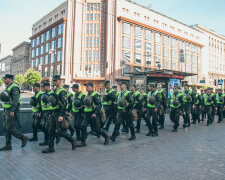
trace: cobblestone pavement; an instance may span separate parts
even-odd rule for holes
[[[56,147],[56,152],[52,154],[42,154],[40,153],[43,148],[38,146],[38,142],[30,143],[23,149],[20,148],[20,142],[13,137],[13,151],[7,152],[0,152],[0,180],[7,180],[11,179],[20,180],[27,180],[32,179],[36,180],[49,179],[59,180],[63,179],[74,180],[116,180],[120,179],[125,180],[206,180],[225,180],[225,121],[220,124],[215,123],[208,127],[202,122],[187,129],[183,129],[180,127],[177,133],[171,133],[172,125],[167,116],[166,126],[165,129],[159,131],[159,137],[146,137],[147,129],[143,124],[141,133],[137,135],[137,139],[131,142],[127,140],[128,135],[122,134],[117,140],[115,144],[111,143],[107,146],[103,146],[103,138],[99,139],[90,135],[87,142],[87,147],[77,149],[73,152],[69,143],[63,140]],[[0,146],[4,145],[4,137],[0,137]],[[110,134],[113,131],[110,128]]]

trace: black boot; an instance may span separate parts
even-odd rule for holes
[[[104,145],[108,145],[109,143],[109,136],[108,136],[105,138]]]
[[[154,133],[152,133],[151,136],[154,137],[158,136],[158,133],[156,132]]]
[[[73,138],[74,132],[75,134],[75,129],[71,127],[69,130],[70,130],[70,134]]]
[[[28,140],[32,142],[33,141],[38,141],[38,138],[34,136]]]
[[[160,129],[164,129],[164,125],[162,125],[158,128]]]
[[[136,129],[135,133],[140,133],[140,129],[138,129],[140,128]]]
[[[136,138],[135,134],[131,135],[131,137],[127,140],[135,140]]]
[[[86,142],[84,141],[79,144],[77,144],[77,147],[80,147],[87,146]]]
[[[116,141],[116,136],[111,136],[110,139],[113,143],[114,142]]]
[[[172,132],[177,132],[177,129],[173,129]]]
[[[49,142],[47,141],[43,141],[45,142],[39,143],[39,146],[45,146],[49,144]]]
[[[59,135],[56,135],[56,144],[58,144],[60,142],[61,138]]]
[[[22,140],[21,148],[22,146],[22,148],[26,146],[28,139],[28,137],[24,136],[23,136],[21,140]]]
[[[49,148],[51,147],[47,148],[47,149],[42,151],[42,153],[51,153],[55,152],[54,148]]]
[[[0,148],[0,151],[7,151],[12,150],[12,148],[11,144],[6,144],[4,147]]]
[[[76,150],[75,149],[77,146],[77,144],[75,140],[73,139],[72,143],[71,141],[72,149],[72,150]]]
[[[145,135],[147,136],[151,136],[152,135],[152,131],[150,131]]]

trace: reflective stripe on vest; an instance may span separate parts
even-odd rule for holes
[[[133,106],[136,107],[137,106],[139,102],[137,98],[138,95],[140,95],[140,92],[139,91],[135,91],[133,94],[134,100],[135,101]]]
[[[95,106],[94,102],[93,100],[93,105],[91,107],[85,106],[84,112],[91,112],[95,110],[96,108],[96,104]],[[101,96],[101,94],[95,91],[91,93],[91,95],[86,94],[88,95],[85,96],[91,96],[94,97],[97,93],[100,97]],[[101,103],[102,101],[102,97],[99,98],[101,98]]]
[[[86,95],[82,92],[81,91],[77,98],[76,97],[76,92],[74,95],[74,100],[77,99],[81,100],[83,96],[84,96]],[[83,106],[82,104],[82,106],[78,108],[73,105],[75,104],[72,104],[72,111],[75,112],[79,112],[80,110]]]
[[[107,106],[112,105],[112,101],[110,100],[111,101],[104,102],[104,106],[105,105]],[[114,89],[110,89],[108,92],[108,94],[112,94],[110,93],[115,92],[115,90]],[[104,92],[107,93],[107,91]]]
[[[186,90],[182,91],[183,98],[184,102],[191,102],[192,100],[191,98],[191,101],[187,101],[186,98],[189,94],[190,98],[191,96],[192,91],[190,90],[189,89],[187,93],[184,91]]]
[[[41,105],[42,111],[47,111],[52,110],[52,106],[48,103],[44,103],[41,99]],[[48,91],[50,92],[44,93],[42,94],[47,94],[49,97],[49,95],[55,93],[52,91]]]
[[[131,93],[131,91],[126,90],[124,94],[122,95],[124,96],[121,96],[122,92],[120,92],[120,94],[118,96],[118,100],[119,102],[120,98],[123,98],[126,102],[126,99],[127,95]],[[122,107],[118,106],[118,109],[121,110],[125,109],[127,107]]]
[[[32,112],[38,112],[40,107],[40,105],[38,101],[36,106],[32,106]],[[42,90],[41,92],[40,90],[35,96],[36,100],[38,100],[39,96],[43,94]]]
[[[178,106],[174,106],[173,103],[173,102],[175,99],[179,101],[179,97],[182,95],[179,91],[178,93],[175,97],[174,91],[170,96],[170,107],[175,108],[179,108],[181,106],[180,102]]]
[[[55,91],[55,93],[57,96],[58,100],[58,104],[56,106],[52,107],[52,110],[56,110],[59,109],[59,108],[61,104],[61,103],[58,97],[61,92],[64,91],[67,93],[66,89],[62,87],[58,89]]]
[[[200,96],[198,95],[200,94],[196,93],[195,97],[197,100],[195,103],[195,105],[198,105],[200,103],[198,97]]]
[[[159,93],[156,89],[155,91],[152,95],[151,93],[153,92],[149,91],[151,92],[148,92],[147,96],[147,100],[148,104],[147,102],[147,107],[151,108],[155,108],[156,107],[155,103],[154,105],[149,103],[149,101],[150,97],[154,97]]]
[[[210,102],[207,101],[207,98],[211,96],[212,98],[213,96],[213,94],[207,95],[209,94],[205,94],[204,99],[204,104],[205,106],[209,106],[213,104],[213,100]]]
[[[6,92],[7,90],[8,94],[9,92],[10,98],[9,102],[5,103],[5,102],[2,103],[2,107],[6,109],[8,109],[12,107],[12,103],[11,92],[12,88],[17,87],[19,90],[20,95],[19,96],[19,104],[21,104],[21,92],[17,84],[13,83],[10,85],[10,86],[5,89]]]
[[[216,103],[219,104],[224,104],[224,99],[223,95],[221,93],[221,97],[219,94],[216,94]],[[223,98],[223,101],[221,103],[219,100],[220,97]]]

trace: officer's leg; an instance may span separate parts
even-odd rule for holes
[[[147,111],[146,117],[146,121],[149,131],[146,135],[149,136],[151,136],[153,132],[151,121],[152,114],[151,109],[152,108],[148,108]]]
[[[37,117],[36,113],[33,113],[32,116],[32,125],[33,133],[33,137],[28,140],[30,141],[37,141],[38,140],[37,133]]]
[[[114,130],[110,139],[114,142],[115,142],[116,138],[119,134],[119,130],[122,122],[124,121],[121,110],[119,112],[118,110],[117,116],[116,120],[117,118],[117,120],[115,124]]]
[[[87,127],[90,121],[91,121],[90,117],[91,119],[91,114],[89,113],[85,113],[84,116],[84,120],[82,121],[81,128],[81,143],[85,144],[87,137],[88,133],[87,132]]]
[[[80,113],[73,113],[74,123],[74,129],[75,127],[77,141],[80,141],[81,139],[81,122],[80,118],[81,120]]]
[[[161,108],[158,113],[159,113],[159,117],[160,127],[159,129],[164,129],[165,113],[165,111],[163,107],[161,107]]]
[[[136,133],[140,133],[140,128],[142,116],[142,114],[141,110],[138,110],[137,112],[138,118],[136,128]]]
[[[127,123],[128,129],[129,127],[131,134],[131,138],[130,136],[129,140],[132,140],[136,139],[135,132],[134,124],[133,123],[131,117],[131,112],[127,112],[123,113],[123,118],[125,118]]]
[[[223,116],[222,106],[221,104],[218,108],[217,112],[218,114],[218,122],[219,124],[222,120]]]
[[[176,108],[174,114],[175,112],[174,116],[175,126],[174,124],[174,129],[177,130],[179,126],[179,114],[180,116],[179,112],[179,108]]]
[[[158,120],[158,112],[155,112],[153,108],[152,113],[152,124],[154,132],[152,135],[153,137],[158,136],[158,128],[157,124]]]
[[[113,119],[113,114],[112,116],[113,111],[112,106],[106,106],[104,107],[106,115],[106,120],[104,128],[107,132],[108,131],[110,126]]]
[[[212,107],[211,106],[207,106],[206,111],[208,118],[207,122],[207,126],[209,126],[210,123],[211,125],[212,121]]]

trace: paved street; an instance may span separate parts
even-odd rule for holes
[[[46,155],[40,153],[43,148],[38,146],[37,142],[28,144],[24,149],[20,149],[20,142],[13,138],[13,152],[0,152],[0,179],[5,180],[14,179],[18,180],[31,179],[39,180],[46,179],[71,179],[84,180],[88,179],[95,180],[116,180],[120,179],[125,180],[185,180],[209,180],[213,179],[218,180],[225,180],[225,121],[221,124],[214,124],[207,128],[204,123],[199,124],[185,130],[180,127],[179,131],[175,133],[170,132],[173,125],[167,120],[165,129],[159,131],[159,137],[154,138],[145,136],[147,129],[143,124],[141,134],[137,134],[137,140],[130,142],[126,140],[129,136],[122,134],[114,145],[112,142],[109,146],[102,145],[103,140],[89,135],[88,146],[83,148],[72,151],[70,144],[63,140],[60,144],[56,146],[56,153]],[[4,145],[4,138],[0,137],[0,145]]]

